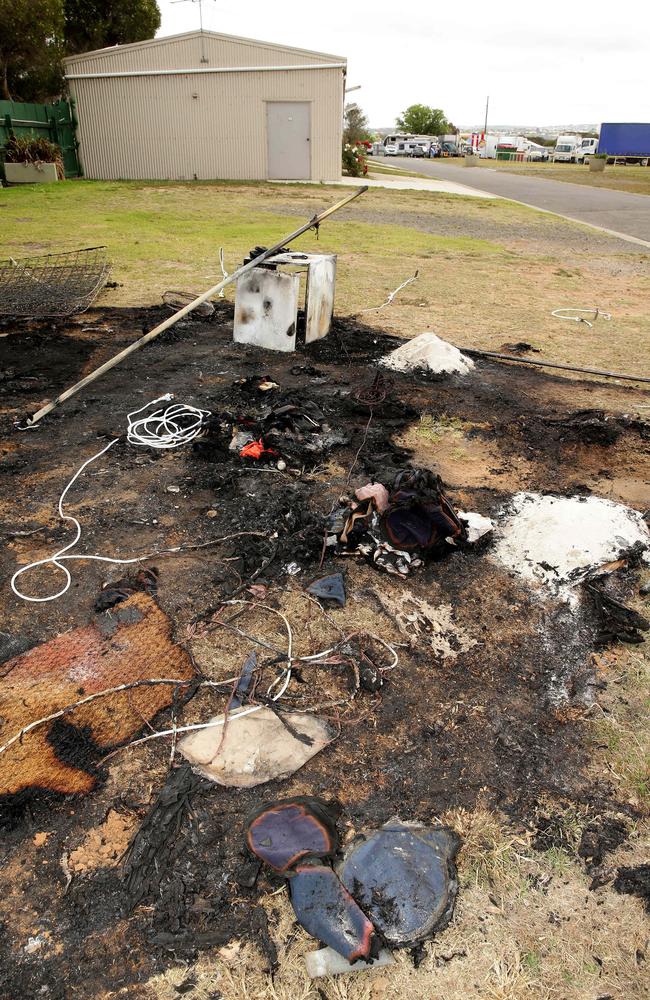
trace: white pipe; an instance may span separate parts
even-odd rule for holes
[[[315,228],[327,218],[368,190],[367,184],[358,188],[351,194],[326,210],[316,215],[298,229],[247,263],[242,265],[234,272],[168,318],[76,383],[40,409],[27,422],[27,426],[32,426],[60,404],[120,362],[126,357],[148,343],[211,297],[215,296],[228,285],[236,281],[240,276],[258,266],[268,258],[279,252],[287,244],[309,230]]]
[[[89,73],[69,73],[65,75],[66,80],[119,78],[161,76],[195,75],[200,74],[228,73],[273,72],[325,69],[345,69],[347,64],[342,63],[328,63],[293,65],[267,66],[215,67],[190,68],[182,69],[159,69]]]

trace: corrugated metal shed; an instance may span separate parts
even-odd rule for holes
[[[271,163],[274,177],[332,180],[340,178],[340,157],[346,60],[342,57],[206,32],[195,32],[75,55],[66,60],[66,73],[78,120],[79,154],[86,177],[98,179],[146,178],[157,179],[267,179]]]

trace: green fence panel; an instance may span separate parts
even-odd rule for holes
[[[82,176],[77,152],[78,144],[76,137],[76,121],[73,102],[62,100],[48,105],[17,102],[2,100],[0,104],[0,154],[2,154],[9,135],[13,131],[16,136],[46,137],[61,147],[65,174],[66,178]]]

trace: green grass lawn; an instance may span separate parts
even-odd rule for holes
[[[650,369],[650,255],[626,244],[506,200],[468,198],[430,192],[373,188],[323,224],[318,238],[308,231],[293,246],[338,254],[336,310],[339,315],[363,313],[363,321],[406,338],[431,329],[459,345],[498,349],[506,342],[526,340],[555,360],[647,374]],[[226,267],[232,272],[253,245],[271,245],[347,193],[341,186],[219,182],[68,182],[0,189],[0,230],[3,236],[3,256],[20,256],[106,244],[118,287],[105,290],[100,301],[109,305],[156,304],[167,289],[201,292],[220,281],[219,248],[224,247]],[[597,306],[614,314],[613,323],[588,327],[556,320],[550,315],[552,308],[570,306]],[[417,269],[420,276],[380,313],[372,310]]]
[[[50,252],[54,248],[107,245],[115,267],[115,277],[129,286],[128,296],[142,298],[145,287],[164,290],[172,280],[190,280],[203,288],[216,274],[219,247],[224,247],[228,268],[233,269],[247,251],[261,241],[268,246],[304,223],[316,209],[286,213],[295,192],[299,192],[302,205],[307,197],[323,208],[347,195],[347,189],[333,187],[326,190],[269,185],[70,181],[53,185],[15,187],[6,191],[0,214],[3,224],[5,251],[15,256]],[[451,237],[426,234],[411,227],[345,220],[342,213],[326,223],[318,239],[326,250],[384,258],[399,253],[409,258],[439,253],[458,253],[482,256],[500,253],[501,247],[466,234]],[[314,233],[305,234],[294,244],[296,248],[314,245]],[[274,213],[274,204],[282,205],[282,214]]]

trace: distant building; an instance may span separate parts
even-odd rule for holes
[[[341,177],[342,124],[346,63],[343,57],[214,33],[199,31],[78,54],[65,59],[66,76],[78,119],[79,156],[86,177],[98,179],[276,179],[335,180]]]

